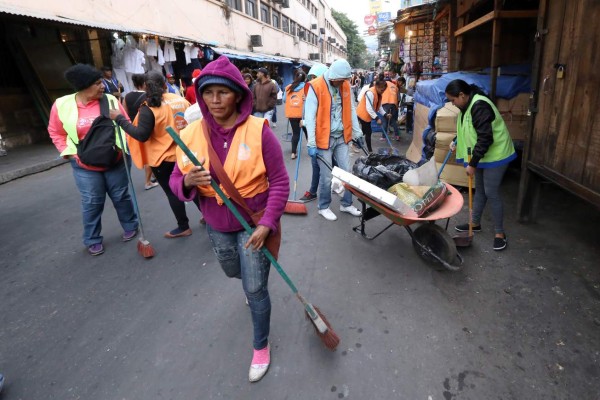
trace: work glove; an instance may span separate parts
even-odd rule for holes
[[[317,148],[315,147],[309,146],[307,147],[308,151],[308,155],[312,158],[316,158],[317,154]]]

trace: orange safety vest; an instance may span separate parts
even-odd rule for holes
[[[266,191],[269,186],[262,150],[262,131],[266,121],[262,118],[249,116],[247,120],[236,129],[230,148],[223,166],[226,173],[243,198],[251,198]],[[202,121],[197,120],[181,131],[180,137],[198,159],[205,158],[204,168],[210,171],[210,162],[208,154],[208,146],[203,132]],[[176,152],[177,165],[183,174],[187,174],[194,165],[178,146]],[[219,205],[224,203],[211,186],[198,186],[199,195],[207,197],[215,197]],[[230,197],[221,184],[223,192]]]
[[[302,118],[303,108],[305,98],[304,91],[301,89],[297,91],[292,92],[288,91],[291,85],[288,85],[285,89],[286,95],[285,110],[285,114],[287,118]]]
[[[393,104],[397,106],[398,104],[398,88],[394,82],[390,81],[386,81],[387,87],[385,91],[383,92],[382,97],[382,104]]]
[[[146,165],[155,167],[160,165],[164,161],[175,162],[175,149],[176,145],[171,137],[166,130],[167,125],[173,127],[177,132],[186,127],[187,123],[184,117],[184,112],[191,105],[188,101],[178,95],[170,93],[164,93],[161,107],[148,107],[154,115],[155,121],[154,129],[149,139],[145,142],[141,142],[128,135],[127,140],[131,156],[134,163],[139,169]],[[138,117],[136,116],[133,123],[137,125]]]
[[[316,147],[322,149],[328,149],[331,131],[331,114],[332,100],[327,83],[323,76],[314,79],[310,84],[316,95],[318,103],[316,119]],[[345,81],[339,89],[342,100],[342,117],[344,141],[347,143],[352,139],[352,118],[351,89],[348,81]]]
[[[363,121],[367,122],[371,122],[372,118],[368,112],[366,105],[369,100],[366,95],[366,92],[361,99],[357,108],[356,112],[358,117]],[[367,90],[373,93],[374,103],[372,107],[375,112],[379,112],[378,111],[381,105],[382,96],[377,93],[375,86]]]

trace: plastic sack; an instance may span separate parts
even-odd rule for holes
[[[444,201],[448,193],[447,186],[439,180],[434,186],[412,186],[405,183],[399,183],[389,188],[388,191],[396,195],[407,208],[407,209],[400,211],[404,214],[408,214],[413,213],[420,217],[426,213],[434,210],[440,206]]]
[[[371,154],[367,157],[360,157],[356,160],[352,170],[353,174],[366,181],[386,190],[391,186],[402,181],[404,174],[411,169],[417,168],[417,164],[401,156],[380,154]]]
[[[430,187],[436,184],[438,180],[438,173],[436,163],[434,159],[432,159],[415,169],[408,170],[403,178],[403,182],[409,185],[414,186],[426,186]]]

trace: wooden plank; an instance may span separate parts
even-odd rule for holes
[[[535,117],[534,131],[530,145],[530,150],[529,155],[532,162],[541,165],[545,164],[546,154],[548,151],[548,146],[554,148],[556,137],[555,129],[551,132],[550,126],[555,111],[554,104],[554,91],[555,69],[552,67],[558,58],[560,48],[560,44],[563,33],[564,12],[567,7],[567,0],[551,0],[548,4],[546,28],[548,32],[543,39],[542,60],[537,84],[539,88],[538,95],[538,113]]]
[[[495,18],[496,15],[494,11],[491,12],[468,24],[461,28],[456,31],[455,30],[454,36],[456,37],[461,35],[481,25],[491,21]]]
[[[538,10],[513,10],[509,11],[503,10],[499,10],[496,15],[496,18],[500,18],[504,19],[509,18],[511,19],[516,18],[537,18],[538,14]]]
[[[458,19],[456,16],[456,2],[453,0],[450,4],[450,9],[448,29],[447,35],[448,41],[448,69],[450,72],[458,70],[458,62],[457,64],[458,56],[456,53],[457,49],[457,38],[452,34],[457,28]]]
[[[574,34],[568,44],[574,47],[569,53],[571,58],[563,60],[567,64],[565,76],[569,73],[575,75],[573,81],[573,101],[571,110],[567,109],[563,111],[565,119],[570,119],[561,125],[561,135],[563,126],[568,130],[565,147],[557,166],[557,172],[561,173],[574,181],[584,184],[584,175],[586,171],[586,164],[591,171],[597,171],[600,167],[600,160],[596,155],[600,151],[599,147],[593,148],[592,137],[594,123],[600,102],[600,94],[598,90],[600,86],[600,74],[596,71],[596,67],[600,61],[600,43],[596,40],[589,39],[600,37],[600,24],[593,24],[586,26],[581,21],[592,20],[600,16],[600,5],[597,1],[583,0],[576,9],[575,18],[572,23]],[[600,194],[600,187],[595,188]],[[586,161],[591,157],[589,165]],[[587,185],[591,189],[595,189]]]
[[[493,19],[492,46],[491,62],[490,91],[490,97],[493,102],[497,101],[496,100],[496,91],[498,70],[499,58],[500,43],[501,21],[497,19]],[[494,5],[494,13],[496,13],[500,10],[501,6],[501,0],[495,0]]]
[[[600,193],[593,191],[577,182],[573,181],[561,174],[544,166],[529,162],[527,166],[530,170],[543,177],[555,183],[566,190],[587,201],[599,207],[600,207]]]

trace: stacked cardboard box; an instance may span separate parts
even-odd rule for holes
[[[522,93],[509,100],[503,99],[501,98],[497,99],[497,107],[506,124],[512,139],[519,141],[524,141],[527,135],[528,117],[527,115],[529,106],[530,98],[529,93]]]
[[[456,132],[457,120],[460,110],[448,102],[442,108],[437,111],[435,123],[436,129],[436,140],[434,156],[438,170],[442,167],[443,162],[449,151],[450,144],[456,136]],[[456,159],[453,153],[449,159],[440,177],[444,181],[453,185],[460,186],[468,186],[468,181],[464,166],[456,163]]]
[[[419,103],[415,103],[414,110],[414,125],[412,142],[406,154],[406,158],[413,162],[417,163],[422,159],[423,137],[422,139],[423,131],[428,127],[428,120],[429,108]]]

